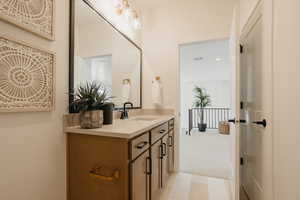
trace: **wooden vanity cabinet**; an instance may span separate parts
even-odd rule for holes
[[[161,191],[161,179],[162,173],[161,162],[162,144],[161,140],[157,140],[155,144],[152,145],[151,150],[152,167],[151,180],[151,200],[157,200]]]
[[[165,188],[170,173],[174,168],[174,130],[170,128],[170,122],[161,124],[161,125],[132,139],[113,138],[109,137],[70,133],[68,135],[67,155],[68,159],[68,200],[158,200],[162,190]]]
[[[150,187],[151,163],[150,150],[145,151],[143,154],[130,164],[131,176],[131,199],[134,200],[150,200]]]
[[[161,155],[162,153],[161,160],[161,168],[162,172],[161,179],[161,188],[165,188],[170,174],[169,167],[169,158],[168,143],[169,137],[167,133],[162,139],[162,150]]]
[[[158,200],[161,193],[163,189],[165,189],[167,185],[167,182],[171,172],[169,166],[169,139],[168,124],[165,124],[151,131],[151,139],[155,138],[157,140],[151,147],[152,170],[151,179],[151,200]],[[154,134],[157,136],[153,137],[153,135]]]
[[[68,136],[68,200],[129,200],[129,167],[128,141],[124,139],[120,139],[96,136],[89,135],[75,134],[70,133]]]
[[[172,130],[169,130],[168,139],[168,168],[169,173],[172,173],[175,169],[175,154],[174,137],[174,129],[170,129]]]
[[[147,132],[133,139],[129,142],[130,150],[129,152],[130,156],[130,190],[131,200],[150,200],[150,185],[151,165],[150,142],[150,134],[151,133]]]

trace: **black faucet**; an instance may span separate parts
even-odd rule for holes
[[[121,115],[120,119],[128,119],[129,115],[128,117],[128,112],[126,108],[127,108],[126,105],[130,105],[132,109],[133,107],[133,103],[129,102],[125,102],[123,106],[123,110],[121,111]]]

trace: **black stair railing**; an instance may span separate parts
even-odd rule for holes
[[[228,108],[204,108],[203,111],[203,115],[204,123],[206,123],[208,129],[218,129],[219,123],[219,122],[224,121],[228,121],[229,119],[230,113],[230,109]],[[195,128],[198,128],[198,123],[200,123],[201,115],[201,108],[191,108],[193,109],[189,109],[189,132]]]

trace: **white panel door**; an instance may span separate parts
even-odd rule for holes
[[[272,66],[268,64],[267,59],[268,45],[265,41],[265,35],[262,15],[258,14],[248,31],[242,39],[243,51],[241,55],[240,78],[240,99],[242,103],[240,111],[240,119],[245,120],[245,123],[240,123],[239,129],[241,138],[240,142],[241,146],[241,155],[243,159],[243,165],[241,165],[241,184],[251,200],[269,200],[271,195],[272,187],[272,136],[271,125],[270,123],[272,119],[272,80]],[[266,128],[263,123],[265,118],[266,122]]]

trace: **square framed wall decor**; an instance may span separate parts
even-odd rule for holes
[[[0,0],[0,19],[15,25],[23,29],[33,33],[39,36],[50,40],[54,40],[55,36],[54,32],[55,6],[55,0]]]
[[[55,55],[54,53],[36,48],[23,42],[11,39],[5,36],[0,35],[0,112],[23,112],[46,111],[51,111],[54,109],[55,95]]]

